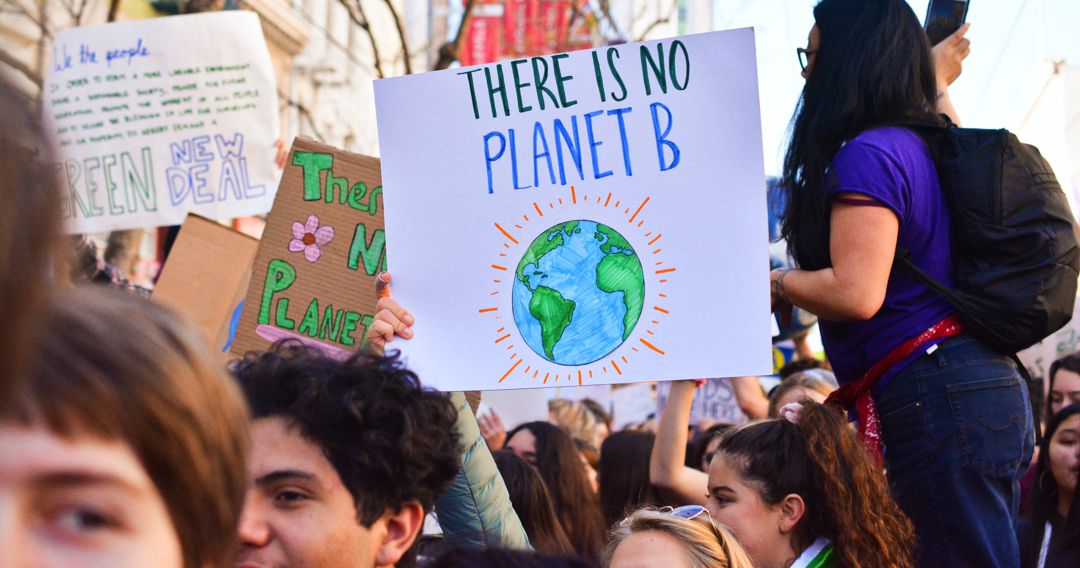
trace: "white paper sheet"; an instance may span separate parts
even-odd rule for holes
[[[375,86],[385,194],[389,264],[397,300],[416,314],[415,338],[400,345],[411,366],[441,389],[497,389],[766,374],[771,371],[766,210],[753,30],[742,29],[381,80]]]
[[[180,224],[189,212],[217,219],[268,212],[274,198],[278,174],[273,163],[279,131],[275,79],[257,15],[243,10],[176,16],[69,29],[56,35],[44,96],[44,116],[62,162],[58,166],[65,196],[61,203],[67,231],[75,233]]]

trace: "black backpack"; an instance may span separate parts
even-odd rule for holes
[[[911,127],[927,142],[937,169],[951,218],[955,289],[950,289],[918,268],[904,249],[898,249],[896,264],[951,303],[961,313],[968,333],[1004,354],[1013,354],[1044,339],[1070,321],[1076,297],[1080,259],[1077,224],[1064,193],[1048,163],[1034,146],[1023,144],[1009,131],[959,128],[950,123],[944,127],[919,126]]]

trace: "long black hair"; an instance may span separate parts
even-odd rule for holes
[[[1075,403],[1062,409],[1049,420],[1036,464],[1035,475],[1030,497],[1030,525],[1031,529],[1025,542],[1021,542],[1022,566],[1036,566],[1045,530],[1045,525],[1057,509],[1058,505],[1059,489],[1058,484],[1053,475],[1050,462],[1050,448],[1054,435],[1061,425],[1074,415],[1080,414],[1080,403]],[[1054,540],[1058,540],[1058,534],[1053,534]]]
[[[551,554],[573,554],[574,549],[555,512],[555,506],[545,482],[535,467],[508,450],[501,450],[492,453],[496,465],[505,483],[511,502],[534,549],[542,553]]]
[[[826,195],[827,173],[830,163],[843,143],[863,131],[878,126],[915,123],[940,124],[942,120],[936,114],[937,87],[930,42],[910,7],[904,0],[823,0],[813,9],[821,43],[815,53],[812,71],[807,79],[793,118],[783,171],[783,185],[789,194],[780,232],[787,241],[791,253],[803,269],[814,270],[829,267],[829,206]]]
[[[655,441],[655,433],[629,430],[614,433],[605,439],[600,449],[599,474],[599,490],[600,502],[608,527],[620,521],[633,511],[643,507],[659,505],[659,497],[651,482],[649,467],[651,454]]]

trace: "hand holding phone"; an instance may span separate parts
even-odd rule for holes
[[[959,29],[965,22],[969,4],[969,0],[930,0],[924,26],[932,45],[936,45]]]

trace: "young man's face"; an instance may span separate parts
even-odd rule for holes
[[[360,523],[353,497],[319,446],[305,438],[282,417],[256,419],[252,424],[252,449],[249,472],[249,485],[238,530],[240,547],[237,563],[240,568],[329,567],[373,567],[386,563],[385,554],[380,554],[380,548],[387,535],[387,526],[383,519],[378,520],[368,529]]]

